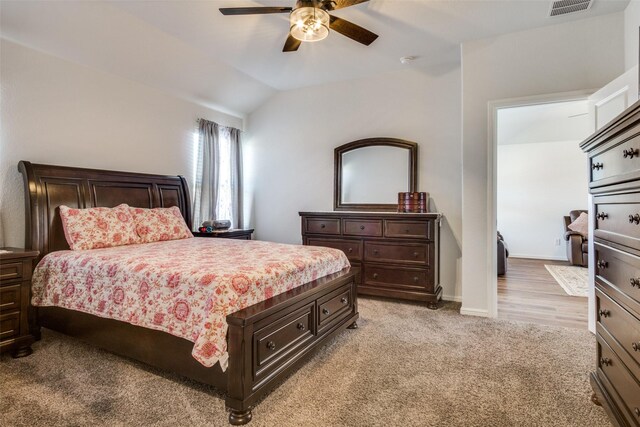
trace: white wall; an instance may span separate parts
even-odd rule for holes
[[[586,167],[587,157],[579,148],[579,140],[568,141],[499,145],[497,155],[497,211],[498,229],[503,235],[508,246],[510,257],[566,260],[566,243],[564,239],[564,216],[574,209],[588,209],[588,171]]]
[[[293,243],[301,243],[299,211],[333,210],[334,148],[345,143],[362,138],[381,136],[406,139],[419,143],[419,190],[429,192],[436,209],[444,214],[441,248],[441,280],[446,298],[460,295],[458,267],[460,257],[461,205],[460,122],[460,72],[457,68],[438,76],[431,76],[410,68],[400,72],[280,93],[248,117],[249,136],[245,140],[245,171],[252,171],[253,177],[247,176],[247,211],[259,239]]]
[[[3,225],[5,245],[24,246],[24,206],[22,178],[17,169],[18,160],[73,166],[166,174],[182,174],[191,180],[193,171],[193,135],[196,128],[195,118],[202,117],[242,129],[242,119],[217,112],[213,110],[169,96],[149,87],[109,74],[67,62],[2,39],[0,46],[0,70],[2,102],[0,108],[0,118],[2,125],[0,132],[0,219]]]
[[[488,232],[496,225],[489,222],[489,214],[494,194],[489,190],[488,155],[494,153],[488,151],[488,103],[492,101],[601,87],[624,71],[624,13],[617,13],[470,42],[462,44],[463,128],[463,254],[462,277],[463,313],[482,315],[493,315],[496,309],[490,296],[494,291],[489,286],[495,279],[490,276],[492,258],[487,249],[489,245]]]
[[[628,70],[637,65],[640,57],[639,45],[640,29],[640,0],[631,0],[624,12],[625,50],[625,70]]]

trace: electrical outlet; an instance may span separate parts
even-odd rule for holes
[[[560,238],[556,238],[555,240],[555,244],[556,246],[560,246],[561,244],[561,240]]]

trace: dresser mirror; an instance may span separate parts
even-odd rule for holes
[[[416,192],[417,172],[417,144],[413,142],[391,138],[370,138],[347,143],[335,149],[335,171],[334,210],[373,211],[396,211],[398,192]]]

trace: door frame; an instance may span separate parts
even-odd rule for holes
[[[488,102],[487,169],[488,206],[487,225],[487,260],[488,264],[487,291],[488,313],[489,317],[498,317],[497,255],[497,130],[498,110],[508,108],[574,101],[587,100],[596,90],[582,90],[575,91],[498,100]]]

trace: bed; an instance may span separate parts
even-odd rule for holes
[[[290,373],[300,368],[318,348],[346,328],[357,329],[358,309],[354,274],[348,267],[322,277],[306,276],[310,281],[272,296],[268,293],[226,316],[226,350],[223,357],[207,360],[193,358],[194,341],[170,333],[162,328],[151,329],[125,321],[100,316],[83,311],[55,306],[30,307],[30,330],[38,338],[42,326],[80,339],[110,351],[215,387],[225,392],[230,424],[244,425],[252,419],[251,408]],[[81,208],[101,206],[110,207],[125,203],[131,206],[145,208],[177,206],[191,228],[191,210],[186,180],[179,176],[167,176],[43,165],[22,161],[18,164],[25,182],[26,225],[25,247],[40,251],[39,260],[53,252],[52,259],[70,255],[59,215],[59,205]],[[188,253],[206,253],[205,245],[216,245],[217,239],[192,238],[195,244],[171,243],[171,250],[184,257]],[[239,251],[244,244],[260,245],[264,243],[236,241],[218,244],[225,246],[237,245],[228,250]],[[121,254],[124,249],[112,248]]]

